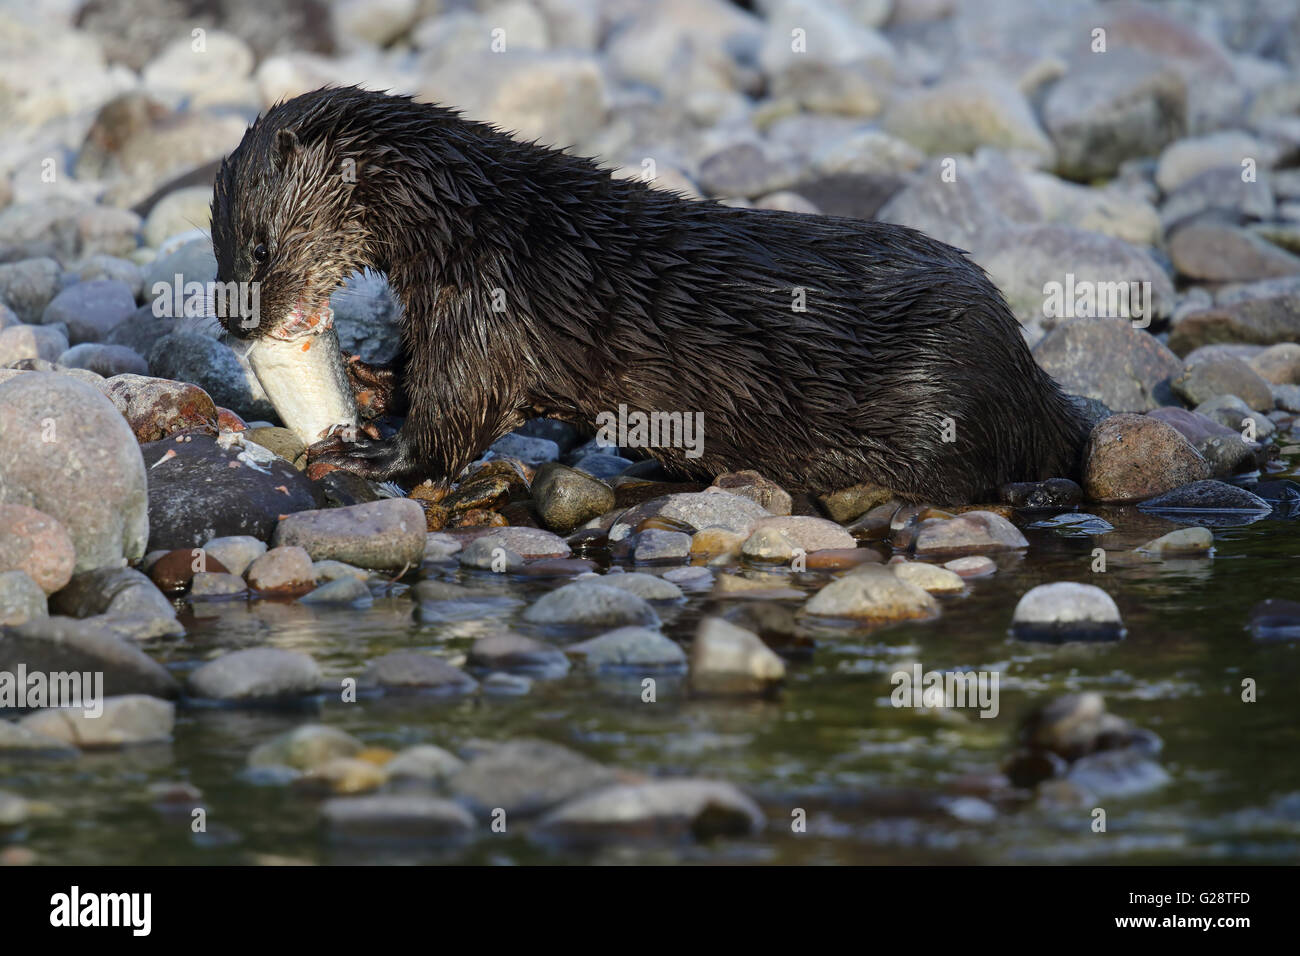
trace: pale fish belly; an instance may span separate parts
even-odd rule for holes
[[[316,442],[336,426],[356,427],[360,419],[332,321],[332,314],[327,311],[316,321],[291,322],[255,340],[248,354],[249,363],[284,425],[291,430],[306,444]]]

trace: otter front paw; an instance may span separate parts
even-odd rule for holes
[[[395,366],[370,364],[362,361],[358,355],[349,355],[345,365],[345,370],[359,409],[363,417],[369,419],[388,414],[404,414],[407,405],[401,385],[399,369]]]
[[[373,481],[394,480],[404,476],[410,469],[409,461],[399,435],[386,439],[366,439],[348,440],[343,434],[333,434],[308,446],[306,476],[314,481],[335,470],[348,471]]]

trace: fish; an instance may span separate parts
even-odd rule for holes
[[[359,412],[333,324],[333,311],[326,307],[308,314],[297,309],[268,333],[253,340],[247,355],[251,367],[284,425],[309,446],[333,433],[355,434],[359,424]]]

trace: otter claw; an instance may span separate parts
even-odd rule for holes
[[[345,470],[374,481],[388,481],[400,476],[405,470],[405,460],[400,442],[396,438],[384,440],[376,438],[348,440],[341,434],[336,432],[308,446],[306,472],[309,479],[316,480],[335,470]]]
[[[360,410],[365,417],[374,418],[390,413],[402,414],[405,403],[400,384],[400,373],[395,366],[370,364],[362,361],[359,355],[346,356],[345,370]]]

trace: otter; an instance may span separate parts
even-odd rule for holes
[[[256,120],[217,173],[212,204],[212,234],[220,281],[259,282],[261,322],[235,311],[221,319],[231,334],[244,339],[328,311],[329,296],[350,273],[367,267],[386,274],[403,307],[401,373],[408,415],[390,438],[346,441],[335,435],[311,446],[308,460],[378,480],[453,479],[496,439],[538,415],[592,427],[603,411],[703,413],[703,449],[652,447],[646,451],[673,472],[707,481],[720,473],[753,468],[792,491],[823,492],[870,482],[909,500],[963,503],[996,493],[1001,484],[1074,475],[1087,430],[1077,408],[1032,358],[1013,314],[988,276],[961,251],[902,225],[696,202],[638,181],[617,178],[596,162],[512,137],[441,106],[349,87],[320,89],[276,105]],[[392,381],[380,369],[367,381]]]

